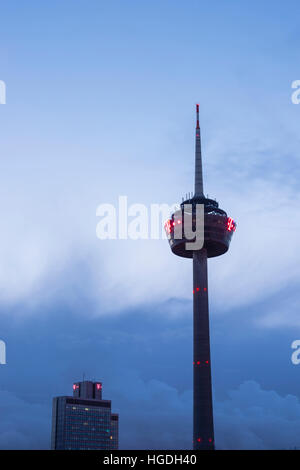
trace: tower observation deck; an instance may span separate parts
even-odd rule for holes
[[[207,270],[207,258],[219,256],[228,251],[232,235],[236,228],[236,224],[232,218],[228,217],[226,212],[219,208],[217,201],[204,197],[203,184],[201,142],[199,119],[199,106],[197,103],[196,109],[195,178],[195,190],[194,195],[180,204],[180,208],[166,222],[165,227],[170,247],[173,253],[179,256],[193,259],[193,449],[198,450],[215,450],[212,397],[210,347],[208,291]],[[200,234],[201,245],[194,243]],[[186,235],[188,224],[192,230]],[[191,233],[195,234],[193,239]]]

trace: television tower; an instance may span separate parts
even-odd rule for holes
[[[220,209],[217,201],[204,196],[203,185],[201,143],[199,120],[199,106],[197,103],[196,108],[195,165],[195,190],[194,195],[181,203],[179,208],[165,224],[168,240],[173,253],[179,256],[193,259],[193,446],[194,450],[215,450],[214,436],[211,373],[208,292],[207,269],[207,258],[219,256],[227,252],[229,247],[232,235],[236,228],[236,224],[232,218],[228,217],[225,211]],[[194,240],[186,236],[185,226],[189,216],[194,234],[199,233],[196,226],[199,206],[203,211],[203,216],[201,228],[202,228],[203,243],[201,248],[194,249],[187,246]]]

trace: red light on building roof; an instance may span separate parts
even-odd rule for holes
[[[101,390],[102,387],[100,383],[97,383],[96,386],[97,390]]]

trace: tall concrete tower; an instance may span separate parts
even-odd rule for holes
[[[178,256],[193,259],[193,392],[193,448],[201,450],[215,450],[214,435],[211,375],[209,319],[207,268],[207,258],[219,256],[227,252],[229,247],[232,235],[236,228],[236,223],[220,208],[216,200],[204,197],[203,186],[201,143],[199,120],[199,105],[196,105],[195,183],[195,190],[194,195],[181,203],[179,208],[166,223],[165,227],[172,252]],[[200,234],[203,242],[197,245],[196,240]],[[191,238],[192,231],[195,235]],[[187,225],[191,226],[189,231]]]

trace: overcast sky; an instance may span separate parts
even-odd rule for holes
[[[228,254],[209,262],[210,302],[216,446],[220,448],[288,448],[300,445],[300,368],[291,363],[291,342],[300,338],[299,176],[300,106],[292,103],[292,81],[299,79],[300,2],[221,1],[131,0],[115,2],[72,0],[45,2],[12,0],[1,5],[0,52],[0,77],[7,85],[6,105],[0,105],[0,207],[2,224],[0,234],[0,338],[7,344],[7,365],[0,365],[0,448],[49,448],[52,396],[71,394],[72,383],[86,377],[103,381],[104,398],[112,399],[114,410],[120,413],[120,448],[190,448],[192,432],[192,262],[172,256],[166,240],[98,240],[96,209],[102,203],[118,204],[118,196],[127,195],[129,204],[174,203],[193,188],[195,103],[199,102],[206,195],[216,198],[238,225]]]

